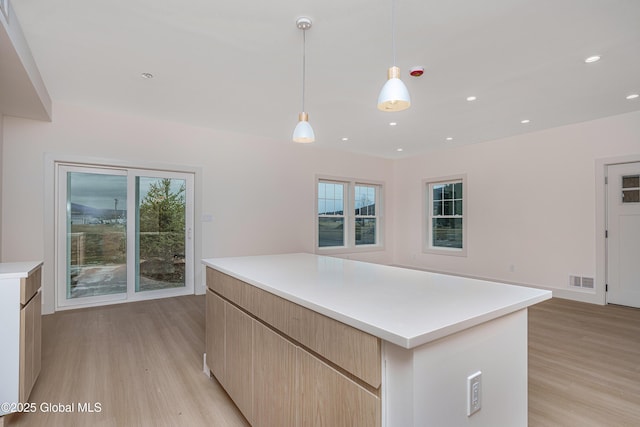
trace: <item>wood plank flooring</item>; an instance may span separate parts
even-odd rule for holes
[[[30,398],[39,408],[37,413],[15,414],[5,419],[5,425],[37,427],[126,426],[210,426],[231,427],[248,425],[220,386],[202,373],[202,355],[204,351],[204,296],[190,296],[62,312],[43,317],[43,369]],[[598,306],[553,298],[529,310],[529,427],[585,427],[640,426],[640,310],[614,306]],[[75,403],[74,413],[40,412],[41,403],[64,404]],[[78,403],[101,403],[101,413],[80,413]]]
[[[187,296],[167,299],[130,303],[87,309],[64,311],[43,317],[43,350],[42,371],[29,400],[38,404],[38,413],[13,414],[5,424],[12,426],[46,427],[100,426],[206,426],[235,427],[248,425],[221,387],[203,373],[204,331],[204,296]],[[76,403],[73,413],[48,413],[40,410],[41,403],[64,404]],[[101,403],[101,413],[79,413],[77,402]]]
[[[640,310],[612,305],[600,306],[553,298],[529,309],[529,427],[553,426],[608,427],[640,426]]]

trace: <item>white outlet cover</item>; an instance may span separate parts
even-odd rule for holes
[[[467,417],[472,415],[481,409],[482,399],[482,375],[481,371],[479,371],[467,377]]]

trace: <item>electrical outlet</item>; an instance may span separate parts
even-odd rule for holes
[[[467,416],[471,416],[476,412],[481,409],[482,395],[481,370],[467,377]]]

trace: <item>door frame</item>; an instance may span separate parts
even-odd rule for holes
[[[596,159],[596,168],[595,172],[596,184],[596,287],[596,301],[592,301],[603,305],[607,303],[607,296],[605,288],[607,279],[607,241],[605,235],[607,228],[607,186],[605,182],[608,166],[619,164],[640,162],[640,154],[633,155]]]
[[[199,264],[202,257],[202,237],[200,215],[202,211],[202,168],[197,166],[180,164],[171,164],[148,161],[144,160],[136,161],[117,159],[101,158],[60,153],[45,153],[44,160],[44,218],[43,222],[44,244],[43,287],[42,285],[43,301],[42,314],[51,314],[58,310],[72,309],[77,307],[56,307],[56,268],[57,262],[56,239],[56,196],[57,164],[62,163],[81,166],[91,166],[107,168],[116,168],[162,170],[170,172],[189,173],[194,175],[193,190],[194,197],[193,208],[193,229],[192,233],[194,266],[193,267],[193,279],[195,295],[205,294],[203,267]],[[111,303],[134,302],[130,299],[115,301]]]

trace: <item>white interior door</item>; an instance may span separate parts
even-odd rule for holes
[[[611,303],[640,308],[640,162],[607,166],[608,181],[607,196],[607,281],[608,287],[607,302]]]

